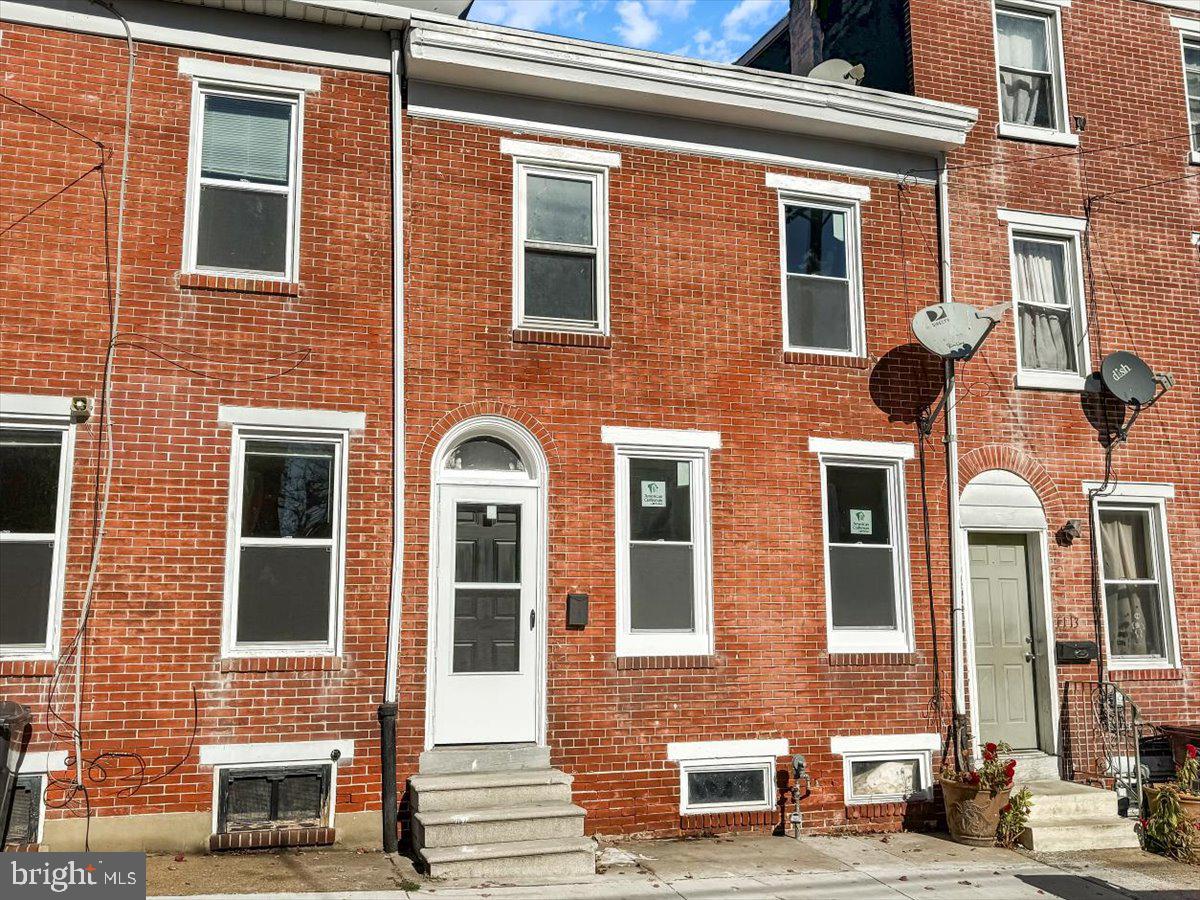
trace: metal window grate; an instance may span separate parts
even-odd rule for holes
[[[221,772],[218,817],[218,831],[224,833],[233,831],[323,826],[327,822],[331,774],[331,765],[297,767],[226,769]]]
[[[11,844],[36,843],[38,839],[42,786],[42,777],[37,774],[17,777],[6,843]]]

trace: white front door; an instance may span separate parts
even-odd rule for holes
[[[538,619],[539,511],[537,487],[457,484],[446,484],[439,487],[436,559],[433,744],[536,742],[539,694],[538,649],[542,624]]]

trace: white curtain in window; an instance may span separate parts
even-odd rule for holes
[[[1020,313],[1022,364],[1023,368],[1073,372],[1076,368],[1069,306],[1059,311],[1026,305],[1032,303],[1066,306],[1069,302],[1066,268],[1066,246],[1061,244],[1015,240],[1016,287]]]
[[[1107,584],[1106,589],[1110,636],[1115,654],[1125,656],[1161,656],[1161,620],[1158,609],[1158,594],[1156,586],[1151,584]],[[1149,559],[1145,516],[1140,513],[1113,513],[1101,516],[1100,534],[1105,580],[1134,580],[1147,578],[1153,570]]]
[[[1016,124],[1032,126],[1050,126],[1045,120],[1049,106],[1051,79],[1044,74],[1050,71],[1047,49],[1047,25],[1044,20],[1023,16],[1014,16],[1001,13],[997,18],[998,57],[1000,65],[1004,121]]]
[[[1046,99],[1043,95],[1049,88],[1049,80],[1044,76],[1036,76],[1004,71],[1001,76],[1003,103],[1003,117],[1005,122],[1026,126],[1041,127],[1045,125],[1041,111],[1045,106]]]

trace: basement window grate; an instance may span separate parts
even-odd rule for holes
[[[17,777],[6,844],[26,844],[37,843],[39,839],[39,832],[43,778],[39,775],[27,775]]]
[[[234,768],[221,770],[219,783],[218,832],[225,832],[324,826],[327,822],[331,779],[331,765],[264,768]]]

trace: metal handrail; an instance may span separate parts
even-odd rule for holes
[[[1137,705],[1129,695],[1117,685],[1107,680],[1064,683],[1062,711],[1064,754],[1066,758],[1066,773],[1071,780],[1094,783],[1112,790],[1127,801],[1123,813],[1128,816],[1140,815],[1145,772],[1141,761],[1140,742],[1144,725]]]

